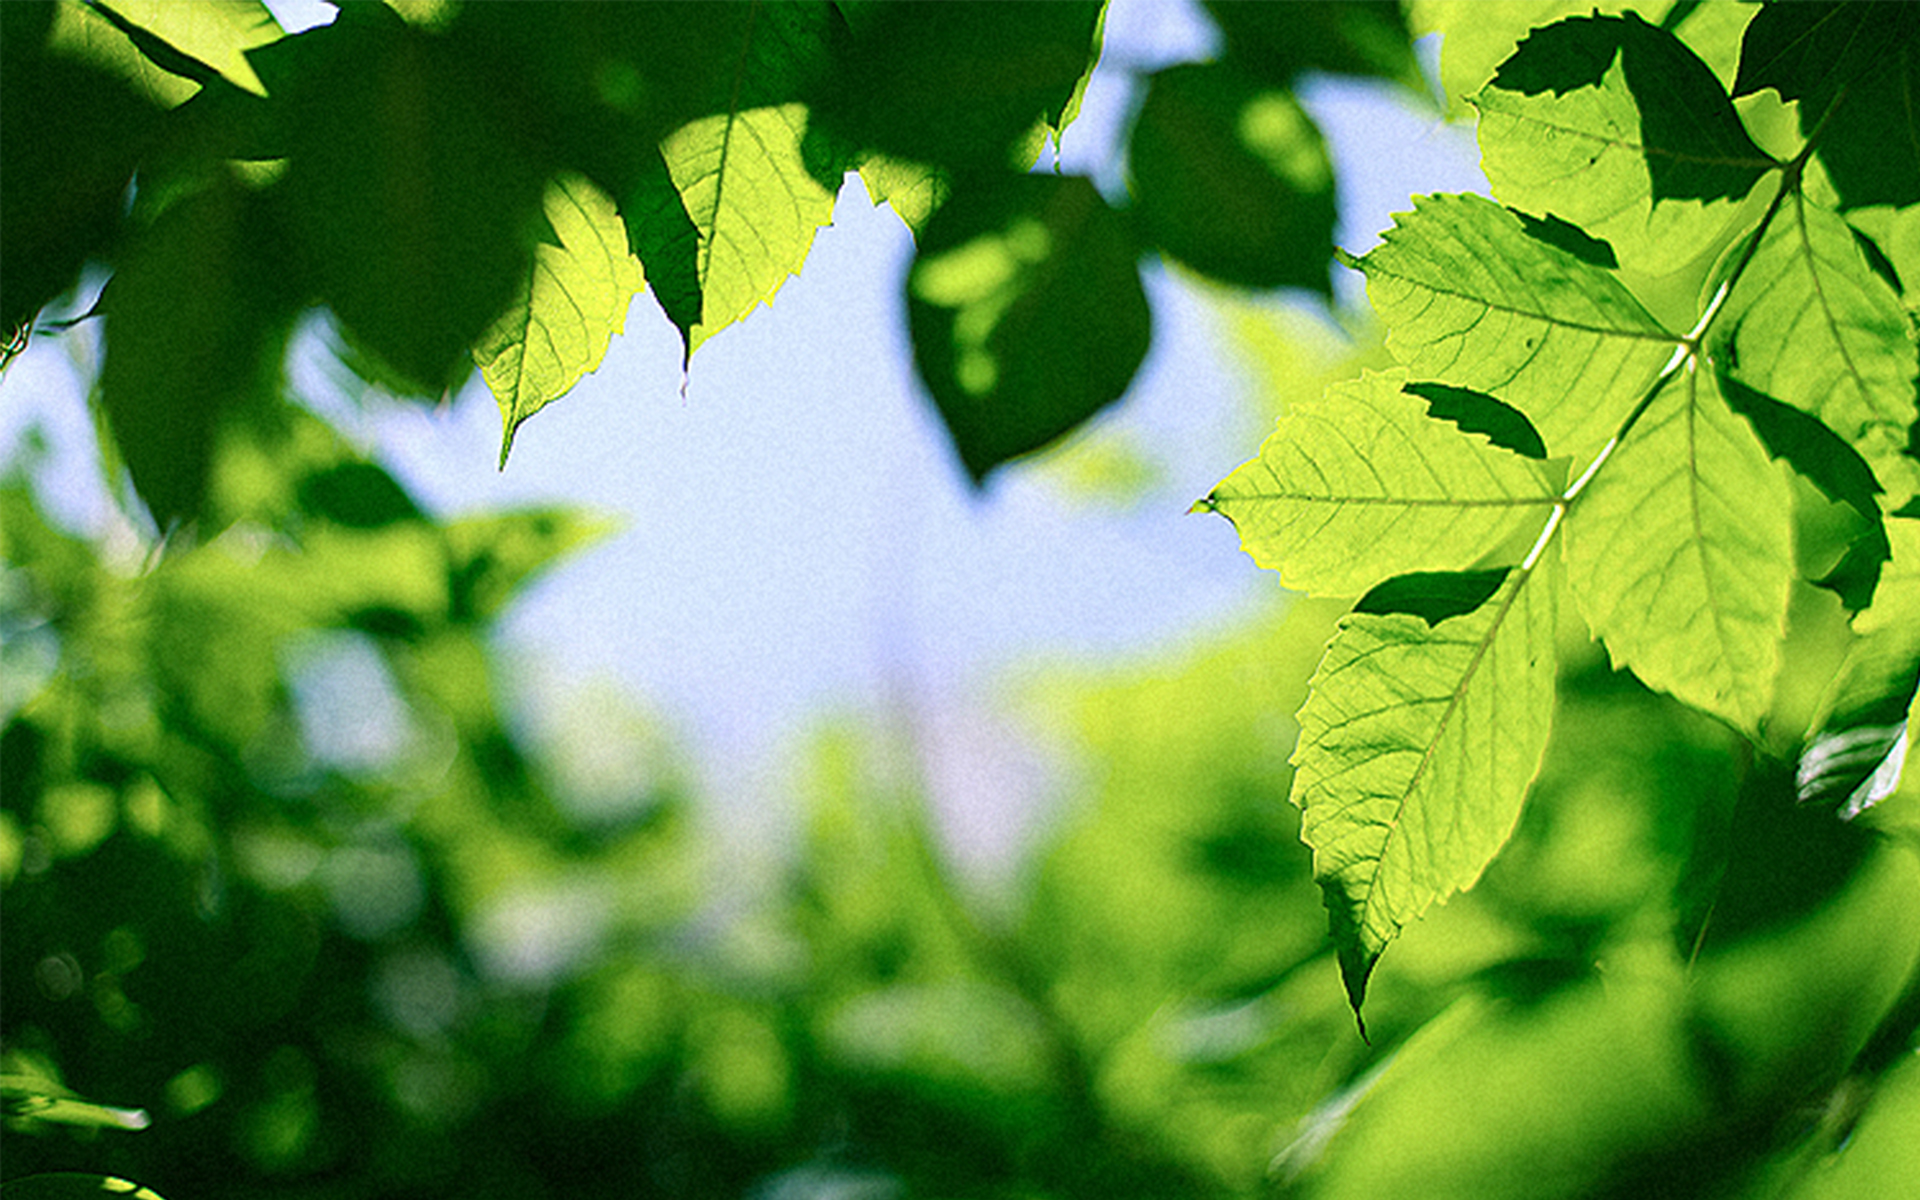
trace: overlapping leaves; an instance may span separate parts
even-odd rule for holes
[[[1540,760],[1552,714],[1553,611],[1562,588],[1620,668],[1757,738],[1766,730],[1795,574],[1790,467],[1855,514],[1865,572],[1853,582],[1863,646],[1839,682],[1803,764],[1803,791],[1860,812],[1892,785],[1920,663],[1920,646],[1876,614],[1903,603],[1912,520],[1901,514],[1914,492],[1917,364],[1911,306],[1872,240],[1803,190],[1815,144],[1784,164],[1759,151],[1714,73],[1676,36],[1630,15],[1577,17],[1533,31],[1475,98],[1488,177],[1507,210],[1476,196],[1421,197],[1357,266],[1403,371],[1340,385],[1288,413],[1260,453],[1200,504],[1233,518],[1248,552],[1300,589],[1341,595],[1369,589],[1331,641],[1301,716],[1295,793],[1356,1009],[1375,961],[1401,927],[1453,890],[1469,886],[1508,837]],[[1848,48],[1829,72],[1781,49],[1781,28],[1823,27],[1804,13],[1749,34],[1739,78],[1844,107],[1846,86],[1901,83]],[[1622,282],[1617,268],[1655,276],[1725,247],[1691,333],[1667,329]],[[1774,202],[1734,228],[1739,201],[1770,175]]]

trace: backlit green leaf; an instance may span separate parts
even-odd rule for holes
[[[169,47],[212,69],[239,88],[264,96],[266,90],[245,57],[247,51],[278,39],[283,33],[270,11],[258,0],[197,0],[189,5],[163,0],[98,0],[96,7],[151,34]]]
[[[1003,461],[1042,447],[1083,422],[1126,390],[1149,345],[1150,314],[1136,264],[1137,249],[1126,222],[1084,178],[1031,174],[1006,177],[996,185],[958,191],[927,223],[907,283],[909,320],[919,372],[938,406],[964,466],[976,482]]]
[[[1435,380],[1489,394],[1521,411],[1538,430],[1551,456],[1588,457],[1605,442],[1670,355],[1675,340],[1612,275],[1528,233],[1516,216],[1484,198],[1470,195],[1417,196],[1413,213],[1396,215],[1396,226],[1357,265],[1367,275],[1369,296],[1388,330],[1387,346],[1416,379]]]
[[[524,292],[474,347],[474,356],[501,409],[503,421],[501,460],[503,466],[519,425],[600,365],[612,335],[622,331],[629,300],[644,284],[637,261],[628,252],[624,228],[611,202],[583,177],[563,176],[549,184],[545,208],[559,244],[537,246]]]
[[[1711,69],[1672,35],[1632,15],[1572,18],[1533,32],[1475,97],[1485,172],[1497,198],[1526,211],[1565,218],[1612,245],[1624,264],[1656,274],[1677,269],[1704,249],[1773,161],[1752,141]]]
[[[1891,558],[1881,573],[1872,608],[1860,614],[1853,625],[1858,636],[1829,685],[1796,769],[1796,785],[1800,800],[1835,802],[1848,820],[1871,808],[1892,791],[1905,764],[1910,715],[1920,677],[1920,520],[1895,517],[1886,522]]]
[[[770,300],[784,281],[801,268],[816,230],[830,221],[835,196],[809,175],[799,149],[807,118],[803,106],[788,104],[704,117],[684,126],[661,144],[668,169],[700,238],[696,269],[704,299],[701,322],[686,332],[689,356],[708,338]]]
[[[1887,495],[1885,508],[1896,509],[1915,493],[1920,463],[1903,453],[1916,417],[1916,374],[1920,372],[1910,321],[1894,291],[1869,265],[1847,224],[1836,214],[1797,194],[1788,198],[1725,302],[1708,338],[1718,369],[1757,391],[1809,413],[1848,441],[1873,469]]]
[[[1688,370],[1667,385],[1570,508],[1561,534],[1569,586],[1595,635],[1605,641],[1616,667],[1629,667],[1642,681],[1753,732],[1770,707],[1793,572],[1789,487],[1747,424],[1729,411],[1707,374]]]
[[[1322,400],[1289,410],[1255,459],[1240,467],[1201,504],[1233,520],[1245,550],[1262,566],[1278,570],[1288,587],[1317,594],[1354,595],[1391,576],[1409,572],[1465,569],[1512,537],[1521,524],[1542,522],[1557,497],[1541,465],[1429,416],[1425,400],[1404,391],[1406,371],[1394,370],[1331,386]]]
[[[1514,571],[1490,600],[1472,612],[1433,624],[1413,613],[1354,613],[1344,618],[1312,680],[1310,696],[1300,712],[1292,801],[1302,809],[1302,837],[1314,850],[1314,877],[1321,884],[1350,1001],[1359,1008],[1373,964],[1404,925],[1453,892],[1471,886],[1511,834],[1547,743],[1554,703],[1555,582],[1539,571]]]
[[[1318,128],[1290,94],[1224,63],[1181,64],[1154,74],[1131,136],[1128,156],[1135,202],[1149,237],[1175,258],[1217,279],[1250,287],[1304,286],[1331,298],[1329,278],[1335,210],[1333,170]]]

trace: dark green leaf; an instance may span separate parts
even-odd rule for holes
[[[7,1200],[162,1200],[158,1193],[130,1181],[108,1176],[63,1172],[32,1175],[6,1183]]]
[[[1400,613],[1419,617],[1432,627],[1445,620],[1466,615],[1478,609],[1497,592],[1508,576],[1510,567],[1489,570],[1454,572],[1426,572],[1397,576],[1374,587],[1354,605],[1353,612],[1384,615]]]
[[[215,455],[224,426],[246,409],[270,398],[279,380],[284,343],[294,309],[293,300],[278,293],[273,236],[251,194],[229,184],[176,203],[132,244],[106,292],[106,349],[100,376],[100,398],[115,445],[139,493],[162,528],[203,515]]]
[[[1332,0],[1315,3],[1247,3],[1234,0],[1207,0],[1206,9],[1224,34],[1229,58],[1266,80],[1286,86],[1303,70],[1374,76],[1399,82],[1424,93],[1426,86],[1412,48],[1412,39],[1400,6],[1395,0]]]
[[[1734,95],[1744,95],[1771,87],[1785,100],[1798,101],[1802,134],[1821,129],[1819,155],[1846,208],[1880,204],[1907,205],[1920,199],[1920,66],[1920,8],[1903,3],[1775,3],[1764,6],[1746,28]]]
[[[703,318],[703,292],[698,268],[699,234],[657,148],[648,148],[650,161],[644,170],[637,172],[625,192],[616,197],[631,249],[644,268],[646,284],[658,304],[681,333],[684,346],[692,330]]]
[[[10,338],[44,306],[73,285],[87,260],[106,251],[119,228],[129,181],[158,128],[159,111],[119,80],[93,67],[43,54],[30,24],[17,15],[38,13],[38,5],[6,4],[6,37],[0,41],[0,142],[5,148],[5,168],[0,174],[0,262],[0,338]]]
[[[352,528],[372,529],[399,522],[420,519],[423,514],[411,497],[387,471],[373,463],[348,461],[314,473],[302,480],[298,489],[299,503],[310,513]]]
[[[1403,390],[1428,401],[1430,416],[1451,422],[1466,432],[1481,434],[1494,444],[1530,458],[1543,459],[1547,456],[1544,442],[1524,413],[1492,396],[1469,389],[1431,382],[1415,382],[1405,385]]]
[[[302,245],[305,269],[353,342],[386,369],[388,382],[403,390],[438,398],[471,369],[470,348],[523,286],[534,241],[544,228],[542,200],[546,172],[515,133],[525,114],[514,110],[514,93],[444,38],[407,26],[382,6],[348,6],[334,23],[285,40],[254,58],[274,65],[284,55],[288,80],[274,96],[289,108],[292,158],[283,181],[289,227]]]
[[[907,282],[909,320],[918,368],[940,411],[964,466],[976,483],[1001,462],[1044,446],[1083,422],[1125,392],[1150,343],[1150,314],[1136,264],[1136,248],[1126,223],[1083,177],[1009,176],[993,186],[959,191],[928,222]]]
[[[1135,199],[1145,231],[1158,246],[1195,269],[1226,282],[1255,287],[1306,286],[1331,299],[1329,271],[1336,214],[1333,172],[1319,131],[1291,95],[1223,63],[1179,65],[1154,74],[1131,135],[1128,155]]]
[[[949,0],[936,4],[891,4],[877,7],[857,26],[832,78],[811,99],[812,119],[831,137],[860,149],[942,166],[962,174],[981,168],[1001,168],[1026,155],[1027,138],[1042,121],[1058,129],[1068,118],[1081,83],[1098,55],[1097,33],[1103,5],[1093,0]]]

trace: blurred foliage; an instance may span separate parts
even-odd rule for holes
[[[19,470],[2,491],[9,690],[0,750],[6,1173],[110,1173],[169,1196],[908,1195],[1864,1195],[1911,1167],[1920,875],[1909,846],[1914,784],[1873,811],[1878,831],[1792,805],[1791,771],[1570,643],[1559,734],[1518,835],[1479,887],[1415,925],[1377,975],[1366,1043],[1347,1011],[1288,788],[1293,711],[1339,606],[1303,600],[1146,665],[1043,675],[1019,702],[1061,763],[1065,806],[1000,893],[957,876],[931,821],[911,742],[858,719],[823,727],[796,779],[803,834],[771,886],[744,887],[658,730],[596,698],[594,727],[640,755],[624,796],[589,787],[591,747],[540,741],[509,720],[487,633],[514,590],[593,527],[557,511],[441,523],[311,418],[292,409],[225,449],[217,476],[232,525],[219,540],[130,570],[48,522]],[[1830,606],[1811,605],[1802,643],[1817,666]]]

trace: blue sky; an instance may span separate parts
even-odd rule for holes
[[[436,509],[450,513],[532,502],[572,501],[617,516],[621,532],[543,580],[507,620],[504,652],[546,698],[611,685],[657,713],[692,754],[709,792],[757,804],[782,790],[787,752],[823,708],[913,712],[934,788],[979,826],[970,840],[991,842],[1045,785],[1043,772],[996,704],[1000,688],[1049,663],[1142,654],[1233,622],[1278,586],[1240,553],[1228,523],[1185,509],[1256,448],[1261,436],[1222,313],[1223,297],[1155,265],[1148,278],[1155,346],[1125,403],[1089,435],[1095,444],[1144,450],[1156,468],[1151,486],[1128,502],[1079,495],[1046,463],[1001,472],[983,495],[970,491],[912,374],[899,287],[912,242],[888,209],[873,209],[854,180],[800,274],[765,308],[701,348],[682,387],[678,336],[643,294],[600,370],[521,429],[506,472],[495,472],[499,415],[477,376],[448,412],[380,401],[351,405],[316,338],[297,357],[295,385],[348,425]],[[1363,251],[1415,191],[1484,190],[1469,134],[1374,88],[1321,81],[1303,97],[1333,146],[1342,198],[1341,245]],[[1208,53],[1212,31],[1190,5],[1159,0],[1113,0],[1102,65],[1062,149],[1062,169],[1091,172],[1113,196],[1123,188],[1114,161],[1140,70]],[[50,338],[16,361],[0,390],[0,453],[8,453],[26,424],[39,419],[69,456],[85,453],[87,433],[76,377]],[[101,499],[68,472],[62,506],[76,521],[102,521]],[[593,707],[573,705],[569,721],[592,721]]]

